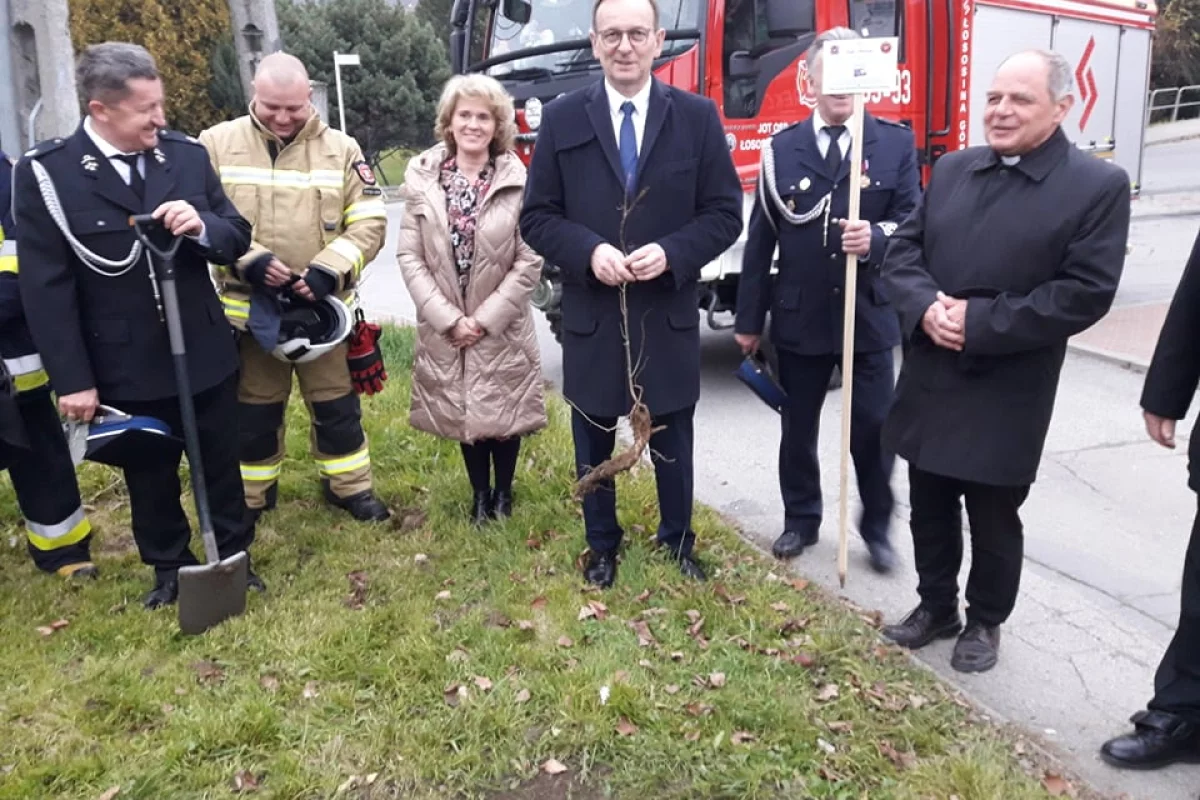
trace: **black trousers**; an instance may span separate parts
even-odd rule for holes
[[[465,465],[473,490],[477,492],[489,491],[493,486],[493,471],[495,489],[502,491],[511,490],[521,446],[521,437],[515,436],[504,439],[490,439],[480,440],[472,444],[460,443]]]
[[[972,560],[966,591],[967,619],[995,627],[1006,621],[1015,606],[1019,589],[1023,556],[1023,526],[1018,512],[1029,493],[1029,486],[996,486],[961,480],[926,472],[909,465],[911,521],[919,594],[922,605],[938,612],[957,610],[958,578],[963,553],[963,538],[960,500],[965,501],[970,529]]]
[[[1148,704],[1148,708],[1177,715],[1200,726],[1200,510],[1194,520],[1184,563],[1181,593],[1181,611],[1176,631],[1156,671],[1154,697]]]
[[[678,555],[691,555],[695,537],[691,527],[694,490],[693,449],[694,441],[693,422],[695,406],[654,417],[651,425],[666,427],[652,435],[649,443],[661,516],[656,540]],[[585,496],[582,503],[587,541],[590,548],[599,551],[616,549],[624,536],[616,515],[615,481],[609,480]],[[572,410],[572,423],[577,475],[581,477],[613,454],[617,418],[587,418],[577,410]]]
[[[214,531],[220,555],[224,558],[249,548],[254,538],[254,520],[246,511],[239,461],[237,373],[217,385],[196,394],[194,400],[203,470]],[[143,562],[161,574],[174,573],[179,567],[198,563],[190,547],[191,530],[181,503],[180,459],[170,462],[124,470],[130,500],[133,534]],[[114,402],[117,407],[129,414],[152,416],[162,420],[182,439],[183,431],[178,397],[157,400]]]
[[[819,424],[832,370],[842,360],[840,355],[801,355],[778,349],[779,381],[789,398],[783,413],[779,460],[779,480],[785,512],[784,530],[816,535],[821,525],[823,508],[818,455]],[[894,500],[890,482],[895,457],[882,446],[881,430],[892,403],[894,391],[894,359],[892,349],[866,353],[856,353],[854,359],[850,449],[863,508],[859,531],[866,542],[884,542],[888,540]]]

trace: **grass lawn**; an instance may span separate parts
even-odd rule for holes
[[[382,186],[398,186],[403,183],[406,167],[412,156],[416,155],[420,151],[401,148],[387,152],[381,159],[377,170],[377,179]]]
[[[308,449],[303,405],[293,398],[280,507],[263,518],[254,552],[256,568],[270,586],[267,596],[250,593],[248,613],[194,639],[179,635],[174,609],[149,613],[139,606],[151,576],[131,547],[126,499],[116,473],[89,463],[80,474],[98,533],[99,582],[76,587],[36,573],[25,556],[11,491],[0,492],[6,545],[0,559],[0,798],[201,798],[244,793],[273,798],[717,798],[1037,798],[1068,790],[1034,763],[1033,750],[986,723],[903,655],[883,645],[868,621],[749,548],[708,509],[697,513],[698,551],[711,570],[709,584],[688,583],[650,544],[656,520],[650,470],[622,479],[621,510],[629,534],[616,587],[604,593],[586,591],[575,564],[583,549],[580,513],[571,499],[571,449],[565,404],[554,399],[551,430],[531,440],[522,454],[514,518],[478,533],[466,523],[470,495],[457,445],[413,432],[406,426],[411,335],[389,330],[387,391],[363,401],[378,491],[396,512],[393,525],[365,526],[323,506]]]

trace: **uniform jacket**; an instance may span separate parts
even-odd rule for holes
[[[1200,316],[1200,235],[1198,235],[1162,327],[1145,380],[1140,402],[1144,410],[1168,419],[1181,420],[1187,415],[1200,381]],[[1188,444],[1189,488],[1200,493],[1200,435],[1192,434]]]
[[[19,272],[18,249],[16,240],[7,236],[7,229],[0,225],[0,356],[9,375],[13,377],[17,391],[23,393],[47,387],[49,380],[26,323],[20,295],[18,278]],[[0,209],[5,204],[0,201]]]
[[[1080,151],[1058,130],[1048,141],[1007,168],[989,147],[976,147],[948,154],[937,161],[922,204],[892,237],[882,270],[886,291],[911,342],[898,379],[895,402],[884,428],[884,443],[920,470],[993,485],[1028,485],[1035,479],[1051,417],[1068,338],[1090,327],[1108,312],[1123,269],[1130,216],[1130,182],[1124,170]],[[935,346],[921,328],[921,318],[940,290],[953,297],[968,298],[964,350],[957,352]]]
[[[492,187],[481,203],[476,221],[474,258],[465,297],[460,289],[451,243],[445,193],[439,179],[441,163],[448,157],[445,146],[440,144],[411,159],[405,175],[405,210],[397,258],[418,315],[418,342],[415,356],[410,421],[414,428],[463,442],[525,434],[541,429],[547,424],[539,350],[529,300],[540,277],[542,261],[521,238],[518,221],[526,173],[522,162],[511,153],[498,157]],[[457,351],[447,338],[452,328],[462,316],[472,316],[487,333],[472,347]]]
[[[12,188],[11,183],[12,163],[4,152],[0,150],[0,225],[11,232],[14,225],[10,201]]]
[[[32,169],[35,160],[45,166],[56,189],[67,226],[82,247],[108,260],[121,261],[128,256],[137,238],[127,223],[131,213],[148,213],[167,200],[185,199],[197,209],[206,227],[208,248],[185,236],[175,257],[176,279],[192,390],[197,393],[224,380],[238,368],[232,330],[226,322],[209,276],[207,263],[231,264],[248,249],[251,229],[226,197],[201,145],[193,139],[172,131],[160,131],[158,146],[145,156],[145,200],[142,204],[80,126],[72,136],[43,143],[24,155],[15,170],[17,206],[15,214],[21,249],[20,289],[28,323],[56,394],[63,395],[96,388],[102,403],[161,399],[178,394],[166,328],[158,310],[146,254],[120,277],[99,275],[83,263],[49,214]]]
[[[742,191],[713,101],[670,87],[653,78],[637,172],[635,196],[640,196],[625,220],[625,248],[622,244],[623,172],[602,80],[546,104],[532,161],[521,220],[521,233],[535,250],[563,270],[562,327],[564,394],[585,413],[606,418],[626,414],[631,408],[618,288],[603,285],[590,271],[590,256],[597,245],[606,242],[627,253],[653,241],[664,247],[669,271],[651,281],[631,283],[626,287],[632,357],[641,365],[638,379],[651,414],[669,413],[694,404],[699,396],[699,307],[697,280],[703,267],[733,244],[741,231]]]
[[[382,247],[386,232],[386,209],[373,174],[353,138],[328,127],[315,112],[293,140],[286,144],[255,118],[252,108],[249,115],[216,125],[200,135],[229,198],[253,227],[252,246],[234,269],[217,271],[224,310],[236,328],[244,329],[248,317],[251,286],[243,280],[243,268],[271,253],[298,275],[311,267],[335,277],[335,292],[347,301],[362,272]]]
[[[771,140],[776,191],[790,213],[802,214],[813,209],[829,194],[828,214],[820,213],[803,225],[787,221],[761,178],[749,223],[739,283],[735,329],[738,333],[762,334],[767,311],[771,310],[771,340],[774,345],[802,355],[822,355],[842,352],[846,255],[841,250],[841,228],[834,220],[849,217],[850,159],[845,157],[835,176],[828,173],[817,143],[813,117],[780,131]],[[871,249],[867,259],[860,258],[856,287],[855,351],[861,353],[889,349],[900,343],[897,318],[880,288],[878,274],[890,233],[909,215],[920,197],[920,180],[912,131],[903,126],[867,115],[863,119],[863,162],[859,218],[873,223]],[[777,245],[779,254],[777,278],[769,275]]]

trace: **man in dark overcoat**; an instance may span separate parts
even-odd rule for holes
[[[1124,263],[1130,215],[1130,182],[1123,169],[1076,149],[1060,127],[1072,105],[1070,64],[1055,52],[1031,51],[1013,55],[999,67],[988,93],[983,121],[988,144],[947,154],[936,163],[921,205],[893,235],[882,271],[887,294],[899,312],[903,332],[911,338],[883,440],[909,463],[910,505],[920,604],[902,622],[884,628],[885,636],[915,649],[937,638],[958,635],[951,664],[958,671],[985,671],[997,662],[1000,630],[1015,606],[1022,568],[1023,528],[1019,511],[1037,474],[1069,338],[1100,320],[1112,304]],[[973,559],[965,594],[968,606],[965,630],[959,617],[957,580],[964,551],[960,501],[966,501]]]
[[[577,470],[581,476],[611,456],[617,419],[632,410],[619,287],[625,286],[631,354],[654,426],[664,426],[650,440],[661,513],[657,539],[673,555],[684,575],[703,580],[703,570],[693,557],[693,412],[699,397],[699,307],[697,281],[702,268],[734,243],[741,231],[742,191],[714,102],[664,84],[650,73],[664,40],[655,0],[600,0],[594,5],[591,42],[605,78],[546,105],[531,165],[520,224],[523,239],[563,271],[562,320],[564,394],[574,407],[572,423]],[[624,534],[616,517],[614,485],[610,480],[584,498],[583,507],[589,554],[584,578],[604,588],[615,580],[617,550]]]
[[[1139,769],[1157,768],[1174,763],[1200,763],[1200,511],[1195,517],[1184,560],[1178,627],[1159,664],[1154,681],[1154,693],[1146,708],[1133,714],[1134,731],[1107,741],[1100,749],[1102,759],[1115,767]],[[1200,383],[1200,259],[1200,240],[1198,236],[1166,317],[1146,377],[1140,402],[1148,435],[1160,445],[1174,450],[1176,422],[1185,417]],[[1188,442],[1188,488],[1200,493],[1200,438],[1194,431]]]
[[[860,220],[848,222],[852,142],[849,124],[854,96],[826,94],[823,89],[823,50],[830,42],[861,37],[848,28],[833,28],[815,37],[805,60],[818,97],[811,118],[784,129],[765,144],[756,200],[749,222],[738,291],[735,338],[746,354],[758,349],[768,310],[771,315],[771,340],[778,358],[778,378],[788,398],[782,412],[778,475],[784,508],[784,526],[772,549],[777,558],[792,558],[818,542],[823,508],[817,445],[821,413],[831,372],[842,357],[846,254],[857,255],[851,448],[862,505],[859,529],[876,572],[890,572],[895,561],[889,534],[894,500],[890,482],[895,457],[881,446],[881,428],[891,405],[895,379],[893,349],[901,343],[896,313],[881,293],[878,272],[889,236],[914,208],[921,192],[913,132],[902,125],[864,114],[863,127]],[[769,274],[778,249],[778,276]]]
[[[151,255],[143,249],[128,222],[132,214],[152,213],[168,231],[183,238],[175,258],[176,286],[212,521],[222,559],[250,547],[255,523],[246,513],[238,457],[237,416],[237,356],[233,335],[209,278],[208,264],[232,264],[250,247],[251,229],[225,195],[203,147],[192,138],[164,129],[163,88],[152,56],[140,45],[108,43],[88,47],[80,56],[75,74],[86,116],[73,135],[41,143],[25,154],[15,169],[16,224],[21,248],[20,290],[30,330],[58,400],[59,411],[70,421],[89,422],[102,403],[127,414],[153,417],[165,422],[177,437],[183,432],[172,354]],[[155,583],[143,602],[151,609],[177,600],[179,568],[198,563],[189,545],[190,527],[180,502],[179,449],[162,459],[139,459],[123,465],[130,503],[133,534],[143,562],[155,569]],[[250,586],[263,589],[261,580],[251,571]]]

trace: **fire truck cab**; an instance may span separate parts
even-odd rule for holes
[[[982,115],[987,87],[996,68],[1011,53],[1030,48],[1056,49],[1074,65],[1076,103],[1063,128],[1076,145],[1125,168],[1135,195],[1140,181],[1153,28],[1157,10],[1153,0],[659,0],[660,21],[667,38],[654,70],[658,80],[712,98],[720,109],[731,154],[743,182],[745,220],[749,218],[759,167],[760,150],[775,131],[808,117],[815,102],[803,56],[818,31],[844,25],[871,37],[896,36],[899,40],[899,72],[895,91],[866,97],[867,111],[913,128],[924,179],[940,154],[983,143]],[[454,72],[483,72],[500,80],[514,100],[519,131],[517,148],[526,164],[534,149],[543,106],[562,94],[599,80],[602,72],[589,43],[593,0],[456,0],[452,9],[451,58]],[[731,328],[745,235],[702,272],[701,307],[711,328]],[[559,336],[559,272],[548,263],[534,300]]]

